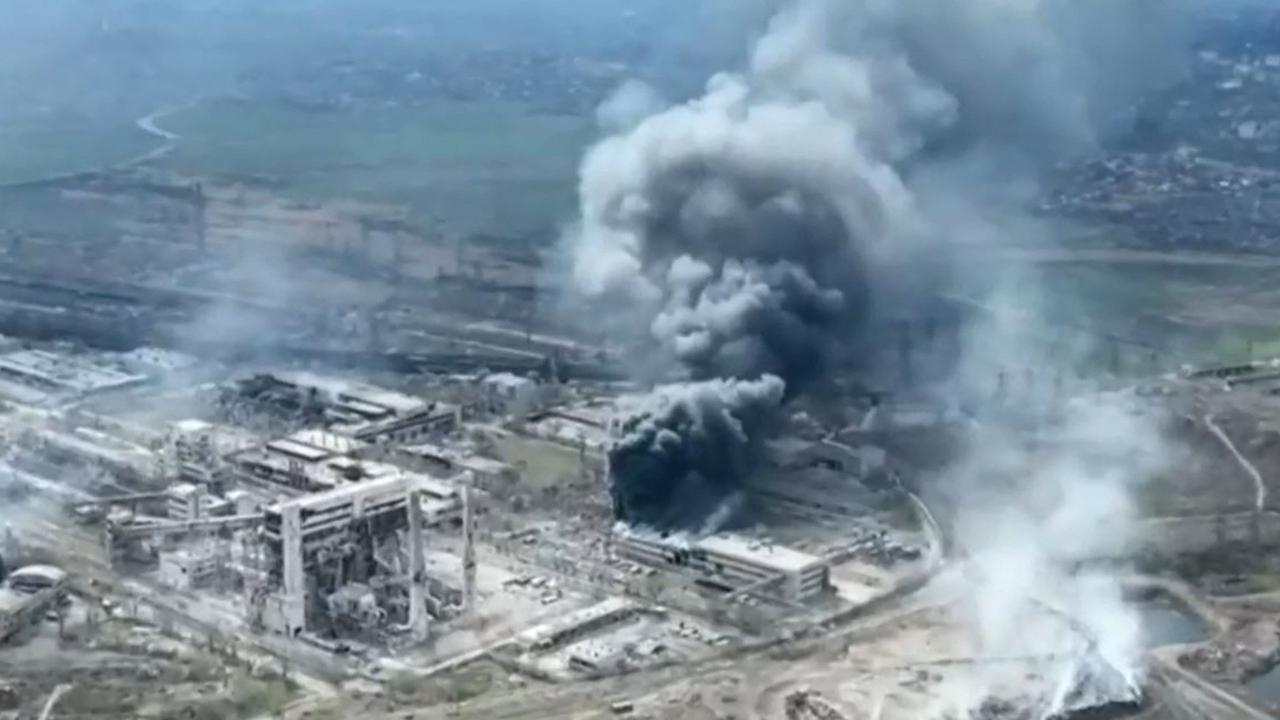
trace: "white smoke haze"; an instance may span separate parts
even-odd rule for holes
[[[658,91],[650,85],[640,80],[630,79],[623,82],[596,110],[597,125],[603,130],[612,133],[628,131],[644,119],[660,111],[667,103]]]
[[[945,481],[954,498],[953,538],[961,572],[958,581],[962,608],[972,628],[979,657],[1043,657],[1051,666],[1045,673],[1055,690],[1045,701],[1045,715],[1109,701],[1136,700],[1145,677],[1142,623],[1138,610],[1124,597],[1121,567],[1100,561],[1124,557],[1139,528],[1133,490],[1162,471],[1169,456],[1157,431],[1157,420],[1139,411],[1135,398],[1125,393],[1099,393],[1067,401],[1061,417],[1035,439],[992,428],[977,431],[970,450]]]

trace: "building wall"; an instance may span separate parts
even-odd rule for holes
[[[782,576],[778,582],[761,589],[762,592],[775,594],[790,600],[800,600],[822,592],[827,586],[827,568],[821,565],[797,571],[773,567],[769,565],[698,548],[684,548],[665,544],[658,540],[641,536],[624,535],[616,541],[615,549],[619,555],[635,562],[667,571],[681,573],[714,587],[730,591]]]

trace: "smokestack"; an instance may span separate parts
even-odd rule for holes
[[[463,581],[463,597],[462,602],[464,612],[471,613],[475,610],[476,562],[474,544],[474,520],[469,485],[465,483],[459,487],[462,509],[463,555],[462,559]]]
[[[406,490],[406,511],[408,515],[408,528],[407,539],[408,543],[410,580],[409,585],[409,611],[408,624],[415,637],[422,638],[427,634],[429,621],[426,609],[426,576],[421,502],[422,498],[421,491],[411,485]]]

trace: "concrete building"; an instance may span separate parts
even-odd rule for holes
[[[804,513],[815,512],[848,516],[861,516],[873,511],[879,496],[866,482],[886,470],[886,454],[882,448],[869,445],[853,446],[830,440],[811,441],[793,437],[783,437],[767,442],[767,468],[746,479],[754,500],[794,512]]]
[[[543,389],[541,383],[534,379],[509,373],[494,373],[481,378],[480,384],[486,412],[495,415],[506,415],[518,417],[524,417],[541,409],[543,402]]]
[[[350,585],[373,586],[370,580],[379,575],[384,594],[372,600],[378,607],[360,609],[412,627],[417,632],[424,632],[426,623],[425,566],[422,530],[424,523],[421,500],[423,489],[420,477],[404,475],[367,481],[279,503],[266,509],[263,530],[269,557],[269,575],[277,584],[261,596],[261,616],[266,627],[289,636],[333,622],[331,597],[342,598]],[[389,544],[395,544],[403,531],[406,546],[392,558],[385,553]],[[385,564],[403,562],[405,566],[388,574]]]
[[[614,547],[619,556],[640,564],[686,575],[702,586],[726,593],[747,590],[776,596],[789,601],[803,600],[824,592],[829,584],[828,566],[821,558],[792,549],[727,533],[698,538],[675,536],[664,537],[656,533],[624,528],[614,538]]]
[[[161,584],[181,590],[190,590],[208,586],[214,582],[226,566],[227,552],[214,543],[205,543],[159,552],[157,576]]]
[[[236,391],[242,399],[289,416],[301,417],[334,432],[363,442],[396,444],[417,441],[453,432],[461,423],[461,407],[451,404],[434,402],[369,385],[305,373],[258,374],[238,381]]]
[[[419,494],[427,523],[439,523],[461,519],[462,506],[457,487],[469,481],[462,471],[440,473],[441,479],[425,473],[407,471],[389,463],[357,458],[351,455],[367,446],[357,440],[326,431],[306,430],[230,455],[227,459],[233,477],[255,491],[278,497],[295,497],[384,481],[412,481]]]
[[[183,353],[163,348],[151,347],[140,347],[117,356],[121,365],[130,372],[155,377],[162,377],[190,369],[198,365],[199,360],[193,356]]]
[[[50,401],[77,398],[95,393],[142,383],[148,379],[146,375],[132,372],[82,357],[41,350],[19,350],[0,355],[0,396],[28,404],[42,404]]]
[[[140,445],[91,427],[76,427],[66,431],[52,428],[37,428],[32,431],[32,436],[39,444],[39,449],[44,456],[55,461],[85,467],[103,468],[121,476],[149,478],[158,474],[161,459],[159,455]]]
[[[233,513],[235,506],[230,500],[211,494],[207,486],[188,483],[175,483],[166,490],[166,505],[167,517],[174,520],[193,520],[201,518],[225,516]]]
[[[638,615],[640,608],[629,600],[613,597],[591,606],[570,612],[549,622],[532,627],[519,634],[516,639],[517,646],[524,652],[543,652],[568,645],[601,630],[630,620]]]
[[[32,593],[19,591],[6,586],[0,588],[0,643],[4,643],[14,636],[26,629],[42,622],[47,612],[59,598],[54,590],[45,590]]]
[[[208,499],[207,492],[197,485],[186,483],[176,483],[168,488],[166,492],[166,503],[167,517],[177,520],[188,520],[202,517],[202,506]]]
[[[553,442],[582,453],[603,464],[608,450],[619,430],[619,421],[615,405],[610,401],[592,401],[549,409],[530,416],[522,428],[526,434]]]
[[[618,671],[625,666],[627,659],[627,654],[622,647],[605,639],[597,638],[589,638],[576,643],[567,649],[568,667],[580,672],[589,673]]]
[[[226,458],[230,470],[238,480],[270,490],[288,493],[316,492],[334,488],[342,484],[389,472],[386,465],[375,463],[361,463],[352,459],[351,454],[365,447],[364,442],[324,430],[303,430],[303,431],[229,454]]]
[[[433,474],[448,476],[464,473],[469,473],[476,486],[484,488],[498,488],[519,483],[519,470],[511,464],[465,451],[434,444],[417,444],[403,447],[400,451],[429,465]]]

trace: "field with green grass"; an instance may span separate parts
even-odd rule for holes
[[[1204,256],[1193,253],[1131,253],[1119,251],[1107,258],[1083,249],[1078,260],[1069,259],[1072,253],[1069,249],[1050,262],[1033,262],[1014,278],[1005,280],[991,301],[998,304],[1000,296],[1018,299],[1018,311],[1036,317],[1035,331],[1051,345],[1094,348],[1089,365],[1109,365],[1113,360],[1107,338],[1114,336],[1120,340],[1121,366],[1136,370],[1150,369],[1154,350],[1160,363],[1231,362],[1280,355],[1280,289],[1273,281],[1280,266],[1272,259],[1235,256]]]
[[[104,122],[99,118],[85,118],[67,117],[46,119],[31,117],[0,122],[0,186],[33,181],[102,168],[122,163],[146,153],[159,145],[158,139],[140,130],[131,119],[120,117]]]
[[[573,210],[577,166],[584,148],[593,139],[591,123],[581,118],[535,115],[513,105],[441,102],[427,107],[382,107],[345,111],[312,110],[264,101],[215,100],[202,103],[163,118],[158,125],[182,137],[175,151],[158,162],[158,166],[185,174],[270,181],[286,194],[305,200],[349,198],[404,205],[416,222],[440,224],[459,232],[482,231],[517,234],[553,225],[569,217]]]

